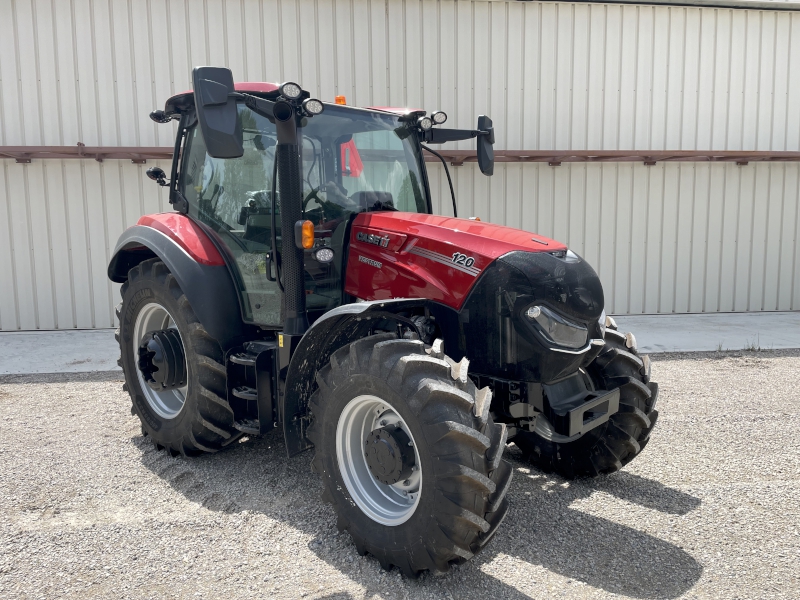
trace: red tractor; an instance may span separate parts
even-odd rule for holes
[[[110,279],[122,284],[118,336],[125,381],[144,432],[159,449],[186,456],[219,451],[245,435],[254,436],[281,426],[289,456],[314,448],[313,469],[323,479],[324,497],[337,511],[339,528],[350,533],[359,552],[373,554],[385,569],[396,566],[411,577],[424,570],[446,571],[451,563],[469,559],[489,541],[505,516],[512,470],[501,454],[512,440],[536,467],[571,478],[617,471],[644,449],[656,420],[657,384],[650,381],[650,359],[638,354],[634,335],[620,333],[604,311],[603,290],[594,269],[560,242],[507,227],[431,214],[431,194],[423,156],[428,144],[476,138],[480,171],[493,174],[492,120],[480,116],[476,130],[442,129],[446,114],[402,109],[365,109],[315,100],[297,84],[234,83],[229,69],[204,67],[193,70],[194,91],[173,96],[150,117],[160,123],[179,122],[171,175],[152,167],[147,174],[168,190],[175,212],[144,216],[121,236],[108,269]]]

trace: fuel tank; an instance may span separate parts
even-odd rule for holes
[[[592,339],[603,338],[602,326],[598,321],[603,311],[604,299],[600,281],[592,267],[563,244],[539,235],[512,228],[464,219],[403,212],[380,212],[359,214],[352,225],[345,288],[348,293],[360,299],[425,298],[431,300],[431,313],[437,322],[448,355],[457,360],[466,355],[471,362],[470,371],[515,381],[550,382],[575,372],[589,349]]]

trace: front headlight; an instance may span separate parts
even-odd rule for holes
[[[574,323],[566,319],[544,306],[532,305],[524,313],[527,319],[533,322],[538,330],[546,340],[557,345],[575,349],[584,347],[588,339],[588,329],[580,324]]]

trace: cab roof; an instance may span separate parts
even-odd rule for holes
[[[234,87],[235,91],[239,92],[268,97],[273,97],[277,95],[279,88],[278,84],[267,82],[235,82]],[[194,101],[193,90],[188,90],[169,97],[165,104],[164,112],[168,115],[178,113],[192,105]],[[395,114],[401,116],[421,116],[425,115],[425,111],[421,109],[416,109],[401,107],[363,107],[368,109]]]

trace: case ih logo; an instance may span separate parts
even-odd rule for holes
[[[384,248],[388,247],[390,240],[389,236],[387,235],[382,236],[360,232],[358,232],[356,236],[357,240]]]

